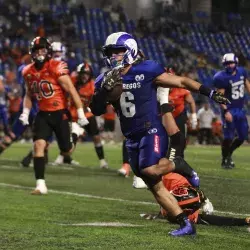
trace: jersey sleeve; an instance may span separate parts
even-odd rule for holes
[[[61,76],[65,75],[69,75],[69,71],[68,66],[66,62],[61,61],[56,65],[55,66],[55,70],[54,70],[56,78],[58,79]]]
[[[100,89],[101,88],[101,84],[104,76],[104,73],[100,74],[96,79],[94,85],[95,85],[95,89]]]
[[[149,60],[150,61],[147,61],[148,66],[147,64],[148,75],[149,73],[148,77],[153,78],[151,79],[155,79],[158,76],[166,72],[164,67],[160,64],[158,62]]]
[[[247,71],[243,68],[242,69],[242,73],[245,79],[248,79],[248,75]]]
[[[220,76],[221,75],[217,75],[217,73],[213,78],[213,86],[218,89],[225,89],[226,87],[226,82],[224,82]]]

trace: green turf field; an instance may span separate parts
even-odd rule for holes
[[[45,196],[31,196],[30,191],[35,185],[32,168],[24,169],[18,165],[21,158],[31,146],[30,144],[15,144],[3,154],[0,157],[0,249],[28,250],[112,249],[167,249],[171,250],[180,249],[250,249],[250,234],[245,227],[220,228],[213,226],[197,226],[198,233],[196,237],[172,238],[168,236],[168,232],[178,226],[160,220],[150,221],[140,218],[139,213],[158,213],[158,206],[154,204],[153,196],[146,190],[133,190],[132,185],[132,177],[124,178],[117,175],[116,171],[121,165],[121,147],[108,145],[105,148],[106,157],[110,165],[110,170],[100,170],[92,144],[79,145],[74,155],[75,159],[81,162],[82,166],[78,167],[60,166],[62,167],[48,166],[46,174],[47,183],[50,193]],[[235,216],[242,217],[250,216],[250,147],[242,147],[235,154],[236,169],[232,170],[224,170],[220,168],[220,147],[195,147],[189,146],[185,156],[189,163],[200,173],[202,187],[212,202],[218,214],[223,215],[230,213]],[[58,151],[57,146],[53,144],[50,150],[50,161],[54,160]]]

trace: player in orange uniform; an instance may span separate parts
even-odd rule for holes
[[[191,185],[186,178],[176,173],[170,173],[162,177],[162,180],[165,187],[177,199],[179,206],[183,209],[184,213],[188,216],[189,220],[196,224],[212,225],[221,226],[250,226],[250,218],[238,218],[232,217],[218,216],[213,214],[214,209],[212,204],[202,191],[191,186]],[[161,208],[159,214],[141,214],[141,217],[148,219],[166,219],[172,222],[176,222],[173,217],[171,217],[167,211]]]
[[[89,108],[90,102],[94,93],[94,88],[93,71],[91,67],[88,63],[85,62],[77,66],[76,72],[73,72],[71,76],[72,81],[76,89],[80,96],[81,100],[84,105],[84,109],[85,115],[90,123],[84,127],[88,134],[93,137],[94,144],[96,153],[99,159],[100,163],[100,168],[108,168],[108,165],[106,161],[104,156],[104,152],[99,131],[95,117]],[[79,136],[83,134],[83,130],[77,123],[78,116],[77,111],[75,107],[71,98],[70,97],[69,108],[72,119],[72,137],[75,144]],[[59,164],[64,163],[71,163],[71,160],[68,156],[65,162],[65,157],[59,155],[54,163]]]
[[[33,62],[25,67],[22,72],[26,86],[26,92],[23,104],[23,111],[19,118],[23,125],[29,125],[29,114],[32,107],[32,98],[36,99],[38,103],[38,110],[39,110],[34,122],[33,132],[34,148],[34,169],[36,180],[36,187],[32,194],[44,194],[48,193],[44,178],[45,168],[45,162],[44,151],[46,147],[46,142],[52,134],[54,132],[57,138],[58,144],[62,154],[66,155],[71,153],[73,149],[70,121],[71,119],[67,107],[67,102],[65,92],[68,92],[72,98],[77,109],[78,117],[78,123],[83,126],[89,123],[84,114],[81,100],[69,76],[69,71],[66,63],[61,61],[56,61],[51,59],[52,51],[50,42],[45,37],[35,37],[31,43],[30,48],[30,52]]]

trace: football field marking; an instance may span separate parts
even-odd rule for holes
[[[58,225],[67,226],[87,226],[104,227],[141,227],[142,225],[126,223],[114,222],[93,222],[91,223],[71,223],[73,224],[65,223],[58,223]]]
[[[88,198],[97,199],[110,201],[125,202],[129,203],[134,204],[150,205],[159,206],[159,205],[153,202],[141,201],[137,201],[122,199],[108,197],[98,196],[88,194],[84,194],[72,192],[49,189],[49,193],[56,194],[66,195],[71,196],[81,197]],[[16,185],[5,183],[0,183],[0,186],[4,187],[15,188],[20,189],[31,190],[34,188],[30,187],[18,185]],[[250,216],[250,214],[236,213],[229,211],[224,211],[214,210],[215,213],[222,214],[237,216],[243,216],[247,217]]]

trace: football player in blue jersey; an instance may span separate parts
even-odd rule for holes
[[[220,71],[215,74],[213,78],[213,82],[214,86],[230,100],[230,104],[225,105],[221,105],[222,109],[223,131],[224,137],[221,148],[222,148],[222,162],[221,167],[228,169],[232,169],[235,165],[232,159],[232,155],[235,150],[243,144],[244,140],[246,140],[248,136],[248,124],[246,116],[246,112],[244,109],[245,91],[245,87],[249,94],[250,92],[250,84],[247,78],[247,73],[244,68],[238,66],[238,58],[232,53],[228,53],[223,56],[222,61],[225,70]],[[237,132],[237,137],[235,137],[235,132]]]
[[[3,141],[0,144],[0,154],[8,148],[14,141],[19,139],[22,134],[23,134],[27,127],[23,125],[20,121],[18,116],[14,122],[12,128],[12,132],[4,137]],[[21,85],[22,89],[22,95],[24,98],[25,92],[25,88],[23,79],[22,75],[22,71],[25,66],[31,62],[31,59],[29,55],[26,55],[23,60],[23,64],[19,66],[17,74],[17,82]],[[21,161],[22,166],[27,167],[28,167],[30,162],[32,158],[32,151],[30,151],[28,155]],[[32,122],[37,112],[37,110],[36,105],[33,105],[32,109],[29,116],[29,123],[32,124]],[[22,102],[20,105],[20,115],[22,112]]]
[[[107,103],[111,100],[120,120],[122,132],[126,139],[126,146],[128,150],[130,164],[134,173],[143,179],[159,204],[168,211],[175,217],[181,227],[169,233],[173,236],[194,235],[196,230],[193,225],[188,219],[179,206],[176,200],[165,188],[161,180],[161,176],[174,171],[186,176],[191,183],[196,186],[200,184],[196,174],[193,170],[181,157],[176,157],[173,162],[165,158],[168,147],[168,143],[167,134],[159,115],[156,92],[157,86],[187,88],[193,91],[197,91],[220,103],[227,103],[227,99],[222,94],[186,77],[181,77],[167,74],[163,66],[154,61],[148,60],[137,60],[138,48],[137,43],[131,34],[123,32],[116,32],[107,37],[103,52],[105,59],[111,70],[101,75],[96,79],[95,88],[95,93],[92,100],[91,109],[96,116],[105,113]],[[121,95],[114,96],[114,90],[119,89],[118,85],[122,86]]]

